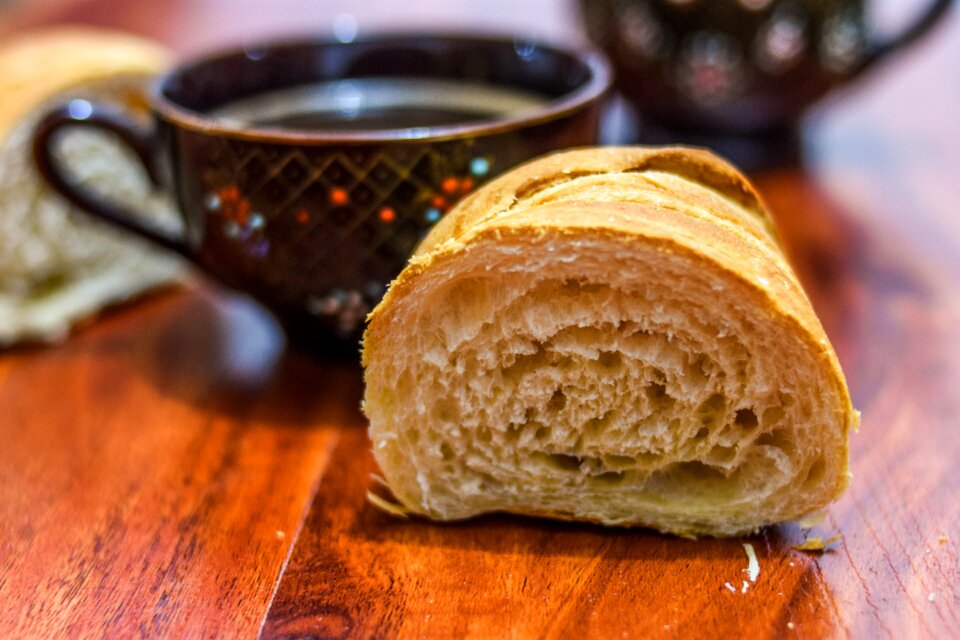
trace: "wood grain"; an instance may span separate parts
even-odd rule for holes
[[[317,481],[337,437],[334,427],[357,410],[357,367],[322,366],[302,356],[278,357],[270,327],[240,303],[218,298],[214,303],[191,292],[167,294],[110,315],[60,348],[7,354],[0,362],[0,497],[0,637],[94,637],[98,636],[249,637],[257,631]]]
[[[795,528],[772,529],[751,540],[761,563],[761,578],[741,594],[747,559],[740,541],[692,541],[675,539],[640,530],[626,531],[509,517],[488,517],[465,523],[438,525],[418,520],[397,520],[366,503],[367,473],[376,469],[363,431],[355,431],[342,438],[279,589],[262,635],[266,638],[341,637],[516,638],[701,636],[750,631],[765,638],[786,633],[788,621],[815,637],[829,634],[840,624],[838,608],[815,560],[799,552],[783,550],[785,544],[799,540]]]
[[[284,351],[274,327],[254,306],[200,283],[106,314],[59,348],[19,350],[0,355],[0,637],[351,637],[602,638],[645,637],[958,637],[960,626],[960,300],[960,85],[951,81],[960,52],[960,15],[955,11],[948,26],[815,115],[809,126],[806,164],[754,176],[777,218],[790,254],[846,370],[864,427],[852,440],[853,485],[823,523],[807,531],[794,524],[770,528],[751,539],[762,567],[758,580],[742,593],[747,559],[740,540],[692,542],[652,534],[501,516],[445,526],[389,517],[366,503],[374,465],[360,412],[361,376],[355,365],[322,362]],[[335,13],[357,10],[362,29],[419,24],[515,28],[577,38],[570,7],[559,0],[389,3],[312,2],[65,0],[0,16],[0,35],[32,25],[77,21],[125,28],[158,38],[184,53],[283,31],[329,30]],[[806,536],[842,534],[839,544],[820,557],[790,549]]]

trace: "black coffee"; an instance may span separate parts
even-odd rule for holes
[[[466,124],[529,114],[543,107],[549,99],[535,93],[493,85],[445,80],[423,79],[365,78],[327,82],[294,87],[258,94],[229,103],[213,111],[211,115],[239,126],[266,126],[294,130],[316,130],[339,131],[382,129],[401,129]]]

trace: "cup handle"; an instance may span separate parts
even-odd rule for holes
[[[158,189],[161,185],[157,159],[155,130],[140,124],[128,115],[118,109],[81,100],[74,100],[55,109],[41,119],[35,130],[33,141],[33,157],[39,172],[56,191],[88,215],[140,236],[164,248],[194,260],[194,255],[182,237],[177,237],[150,223],[147,218],[112,203],[72,179],[57,160],[53,151],[53,142],[57,132],[70,127],[85,127],[113,133],[135,152],[152,183]]]
[[[922,36],[934,26],[946,13],[953,3],[953,0],[934,0],[926,10],[902,33],[888,40],[875,43],[871,45],[864,60],[857,71],[859,73],[871,67],[877,62],[896,50],[910,44]]]

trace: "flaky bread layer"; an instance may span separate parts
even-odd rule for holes
[[[396,497],[410,510],[442,521],[498,511],[648,527],[683,535],[737,535],[819,510],[842,493],[847,481],[847,434],[857,423],[835,355],[777,243],[775,232],[757,197],[728,166],[701,152],[662,150],[669,162],[656,163],[657,150],[575,151],[534,162],[493,183],[452,214],[424,244],[372,316],[364,347],[367,386],[365,402],[375,454]]]

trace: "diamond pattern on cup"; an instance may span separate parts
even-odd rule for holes
[[[294,272],[293,283],[284,283],[302,299],[310,295],[319,300],[330,290],[373,290],[371,283],[382,287],[399,269],[418,241],[454,202],[485,179],[491,170],[491,159],[478,153],[473,140],[454,140],[441,146],[416,144],[352,149],[316,147],[289,148],[282,145],[244,144],[233,141],[211,140],[208,155],[221,158],[224,169],[215,176],[205,177],[207,191],[214,194],[222,184],[234,185],[262,218],[255,237],[245,233],[225,234],[233,241],[244,245],[244,255],[271,260],[279,270]],[[366,284],[343,282],[337,267],[348,260]],[[365,294],[365,304],[376,304],[378,297]],[[256,240],[257,246],[245,246]]]

